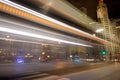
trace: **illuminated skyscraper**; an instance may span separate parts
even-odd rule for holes
[[[104,0],[99,0],[99,3],[97,7],[97,13],[98,21],[104,26],[104,30],[103,35],[104,33],[103,37],[104,36],[103,38],[106,40],[114,43],[115,41],[114,36],[113,32],[114,34],[113,29],[110,24],[110,21],[108,15],[108,10],[106,4],[102,1]],[[105,48],[108,52],[110,54],[114,55],[114,52],[115,50],[113,46],[109,47],[110,46],[105,46]]]
[[[98,7],[97,8],[97,13],[98,19],[101,24],[103,24],[103,25],[105,29],[104,34],[104,38],[109,41],[110,41],[111,35],[110,36],[111,32],[111,28],[109,19],[108,14],[107,6],[106,5],[103,1],[104,0],[100,0],[99,3]]]

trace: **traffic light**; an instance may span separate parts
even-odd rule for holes
[[[107,55],[107,51],[105,50],[104,50],[100,53],[103,55]]]

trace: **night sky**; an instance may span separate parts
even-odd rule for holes
[[[67,0],[79,9],[83,9],[81,8],[84,7],[87,9],[87,15],[91,17],[93,19],[97,21],[97,14],[96,16],[97,12],[96,13],[97,10],[98,0]],[[112,19],[110,18],[116,19],[120,19],[120,0],[104,0],[104,1],[106,4],[108,8],[108,10],[109,18]]]

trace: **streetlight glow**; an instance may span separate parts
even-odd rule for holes
[[[96,33],[99,33],[103,31],[105,29],[98,29],[97,28]]]

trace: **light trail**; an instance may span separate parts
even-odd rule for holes
[[[29,37],[38,38],[42,39],[55,41],[64,43],[76,45],[88,47],[93,47],[91,45],[87,45],[79,43],[68,41],[60,39],[50,37],[41,35],[39,34],[35,34],[28,32],[26,32],[18,30],[10,29],[8,28],[0,27],[0,31],[3,32],[5,32],[15,34]]]

